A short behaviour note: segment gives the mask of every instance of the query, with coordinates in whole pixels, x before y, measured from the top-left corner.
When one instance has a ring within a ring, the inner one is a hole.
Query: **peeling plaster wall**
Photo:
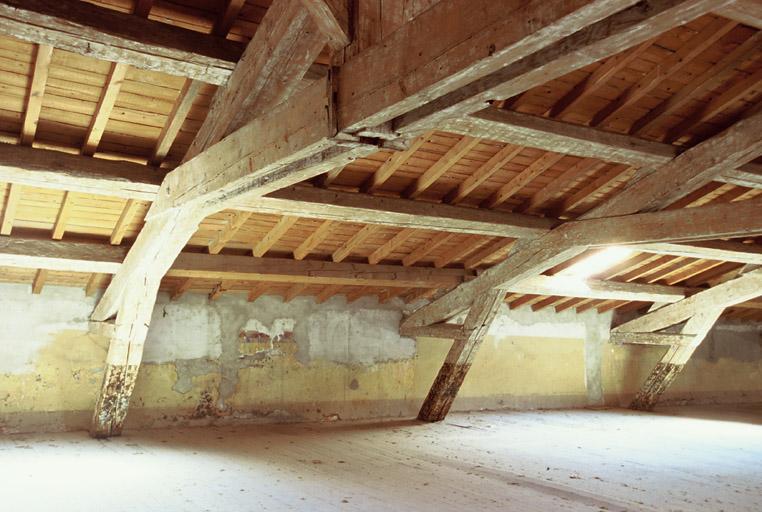
[[[211,304],[205,295],[187,294],[174,303],[161,294],[154,312],[138,380],[128,416],[127,428],[235,422],[330,421],[383,417],[414,417],[449,347],[449,341],[428,338],[408,339],[397,334],[403,306],[395,303],[379,305],[375,299],[364,298],[350,305],[338,297],[318,306],[310,298],[298,298],[286,305],[278,298],[265,296],[250,304],[243,295],[227,294]],[[607,344],[610,315],[532,312],[530,308],[502,312],[494,323],[454,404],[454,409],[576,407],[627,404],[665,349],[656,347],[623,347]],[[101,379],[108,340],[88,332],[88,316],[96,302],[77,288],[45,287],[41,295],[31,295],[28,285],[0,285],[0,411],[0,432],[87,429]],[[665,397],[669,401],[762,401],[762,357],[761,330],[726,324],[715,329]]]

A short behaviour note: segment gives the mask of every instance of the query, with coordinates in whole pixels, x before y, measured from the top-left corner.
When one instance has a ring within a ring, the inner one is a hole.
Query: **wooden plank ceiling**
[[[712,13],[669,31],[648,42],[496,104],[498,108],[682,147],[691,147],[730,126],[762,98],[762,38],[757,29]],[[205,117],[217,85],[104,61],[7,37],[0,37],[0,138],[2,142],[151,165],[158,178],[180,164]],[[627,163],[586,158],[434,130],[418,137],[405,152],[381,151],[302,186],[525,214],[553,219],[574,219],[614,196],[638,170]],[[407,267],[484,269],[504,259],[514,239],[481,234],[332,220],[313,215],[285,216],[229,209],[206,218],[185,251],[257,257],[396,265]],[[150,202],[0,182],[0,212],[3,216],[3,234],[130,245],[140,231]],[[90,3],[166,23],[243,42],[250,39],[270,2],[198,0],[133,4],[131,0],[104,0]],[[413,301],[443,293],[447,289],[335,285],[177,277],[165,277],[161,288],[176,297],[190,290],[208,292],[212,301],[225,292],[244,291],[252,301],[262,294],[315,297],[320,301],[341,293],[351,301],[363,296]],[[626,260],[596,277],[615,281],[697,288],[713,285],[736,273],[743,263],[636,251]],[[36,291],[47,283],[83,287],[89,295],[108,284],[109,275],[1,267],[0,281],[33,283]],[[513,293],[506,298],[511,308],[528,305],[535,310],[626,310],[643,308],[645,303]],[[751,199],[762,194],[762,189],[714,181],[670,208],[681,208]],[[746,320],[762,320],[762,301],[752,301],[728,309],[725,315]],[[546,273],[552,276],[573,262],[568,261]],[[739,239],[751,248],[762,239]],[[326,64],[327,51],[317,61]]]

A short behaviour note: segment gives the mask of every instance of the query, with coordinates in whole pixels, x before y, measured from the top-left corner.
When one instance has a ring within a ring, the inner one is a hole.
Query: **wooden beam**
[[[511,0],[509,4],[485,0],[441,0],[383,39],[383,43],[369,47],[343,65],[337,100],[339,107],[339,129],[352,133],[383,124],[424,103],[458,89],[537,51],[595,22],[630,6],[634,1],[573,1],[560,4],[525,3]],[[529,25],[516,23],[516,19],[531,19],[536,21]],[[464,13],[469,13],[468,23],[452,23],[457,19],[462,20]],[[669,28],[683,19],[679,16],[669,21]],[[410,48],[420,48],[426,51],[410,52]]]
[[[662,242],[689,242],[727,238],[762,236],[762,221],[757,213],[762,207],[762,198],[728,203],[718,203],[700,207],[641,213],[612,218],[606,217],[570,222],[564,225],[575,230],[574,236],[568,238],[581,245],[596,246],[657,243]]]
[[[651,332],[666,328],[679,323],[703,311],[716,308],[723,309],[752,299],[762,295],[762,270],[755,270],[691,296],[678,302],[663,307],[655,311],[629,321],[613,329],[612,332]]]
[[[225,83],[243,52],[242,44],[178,27],[86,3],[67,0],[54,2],[49,0],[3,0],[0,4],[0,33],[33,43],[49,45],[56,48],[106,61],[117,62],[136,67],[190,78],[218,85]]]
[[[248,212],[234,212],[229,219],[226,225],[222,230],[218,232],[214,239],[210,241],[208,248],[209,254],[218,254],[231,239],[235,236],[252,214]]]
[[[73,193],[65,192],[62,199],[61,205],[59,209],[52,233],[52,238],[55,240],[61,240],[65,232],[66,226],[73,207]]]
[[[252,250],[253,256],[258,257],[262,257],[299,219],[298,217],[282,216],[271,230],[261,239],[255,244]]]
[[[551,219],[501,212],[488,212],[475,209],[333,190],[302,187],[289,187],[272,193],[255,201],[237,199],[231,206],[242,211],[328,220],[369,223],[404,228],[415,228],[494,236],[519,237],[538,237],[558,223]],[[159,189],[160,175],[153,170],[134,163],[89,158],[53,151],[0,144],[0,181],[50,189],[111,196],[144,201],[154,201]]]
[[[20,142],[22,145],[31,146],[34,139],[42,105],[42,101],[47,81],[49,68],[52,56],[53,47],[48,45],[39,44],[36,49],[35,64],[25,109]]]
[[[472,269],[477,267],[486,259],[501,251],[508,249],[515,243],[515,240],[508,238],[504,238],[494,241],[485,247],[465,260],[464,265],[465,268]]]
[[[762,265],[762,245],[725,241],[708,241],[685,244],[661,243],[644,244],[632,247],[636,250],[649,253],[671,255],[685,257],[742,263],[747,264]]]
[[[48,270],[43,269],[39,269],[36,273],[32,285],[32,294],[39,294],[41,293],[48,275]]]
[[[378,226],[371,225],[367,225],[363,227],[344,244],[332,253],[332,260],[335,262],[340,262],[347,258],[353,251],[355,249],[360,246],[371,236],[378,231]]]
[[[466,117],[448,120],[442,124],[442,129],[457,133],[469,133],[479,137],[508,143],[527,146],[587,158],[593,158],[609,162],[619,162],[638,167],[664,165],[684,150],[678,147],[580,125],[489,107]],[[716,179],[720,181],[758,188],[762,188],[762,167],[755,164],[748,164],[735,168],[728,166]]]
[[[431,238],[428,243],[419,246],[412,252],[404,257],[402,261],[404,266],[411,266],[427,256],[430,253],[442,245],[452,240],[455,235],[448,233],[438,233]]]
[[[463,326],[456,324],[441,323],[428,326],[411,328],[400,327],[400,335],[408,337],[428,337],[448,339],[454,340],[463,334]]]
[[[87,297],[94,296],[97,292],[100,287],[101,282],[104,276],[102,274],[92,273],[89,278],[86,286],[85,293]]]
[[[492,211],[412,200],[306,187],[290,187],[273,192],[253,202],[245,204],[237,202],[235,207],[259,213],[280,214],[345,222],[356,222],[397,227],[505,237],[534,238],[542,235],[558,223],[554,220],[527,215]]]
[[[625,220],[635,212],[663,208],[693,190],[710,182],[725,169],[739,166],[755,158],[762,149],[762,114],[753,111],[743,119],[721,133],[681,154],[628,186],[619,194],[584,215],[583,219],[622,216],[619,220]],[[583,252],[587,246],[587,241],[576,239],[578,235],[592,232],[573,226],[581,224],[567,223],[553,230],[542,238],[531,241],[511,258],[489,269],[475,279],[464,284],[428,305],[421,308],[405,320],[410,325],[427,325],[445,320],[466,309],[476,297],[501,284],[509,286],[529,277],[539,274]],[[630,235],[617,239],[619,232],[608,243],[626,239],[634,244],[640,227],[632,226]],[[691,216],[694,209],[684,209],[676,212]],[[700,227],[687,225],[699,235]],[[736,226],[742,232],[750,226]],[[657,241],[651,232],[649,242]],[[710,230],[721,231],[715,225]],[[677,240],[686,240],[678,234]],[[674,221],[673,228],[680,221]]]
[[[455,338],[442,366],[439,371],[426,398],[423,403],[418,415],[419,420],[430,422],[440,421],[445,418],[470,368],[474,358],[493,320],[505,298],[505,292],[493,290],[477,298],[467,316],[461,331]]]
[[[582,280],[564,276],[553,276],[537,275],[513,285],[499,288],[515,293],[562,296],[586,298],[605,300],[609,299],[650,302],[671,303],[679,301],[685,298],[685,290],[679,287],[649,284],[632,283],[593,279]]]
[[[10,184],[8,188],[8,194],[5,200],[5,204],[3,212],[2,224],[0,226],[0,235],[10,235],[12,231],[13,225],[15,219],[17,207],[21,197],[22,191],[22,187],[19,185]]]
[[[650,333],[627,333],[613,332],[610,337],[610,342],[616,344],[634,344],[641,345],[672,346],[686,346],[693,342],[694,336],[685,334]]]
[[[286,303],[290,302],[304,292],[307,287],[306,283],[298,283],[293,285],[288,289],[284,295],[283,300]]]
[[[590,64],[638,45],[676,26],[686,23],[730,2],[709,0],[674,1],[664,0],[651,2],[648,9],[643,9],[641,5],[598,5],[594,16],[586,19],[579,8],[575,30],[567,32],[559,29],[552,35],[546,35],[546,39],[540,47],[534,47],[531,55],[525,54],[512,59],[496,70],[488,69],[476,80],[400,116],[395,120],[394,129],[401,133],[414,133],[438,125],[445,119],[474,112],[480,110],[490,101],[509,98],[572,72]],[[534,35],[543,34],[543,29],[535,30]],[[592,8],[596,2],[590,2],[585,8]]]
[[[145,166],[129,162],[107,160],[68,154],[56,151],[0,144],[0,181],[27,186],[90,194],[94,194],[146,201],[153,201],[158,193],[161,175],[154,170]]]
[[[499,206],[508,200],[526,186],[534,179],[542,173],[561,160],[566,155],[549,152],[544,154],[520,172],[507,183],[501,187],[482,203],[481,207],[490,209]]]
[[[730,203],[717,203],[699,207],[641,213],[621,216],[616,218],[604,217],[564,223],[565,229],[575,230],[567,239],[580,245],[591,246],[646,244],[666,242],[671,243],[692,242],[725,238],[751,237],[762,235],[762,223],[753,213],[762,207],[762,198]]]
[[[376,190],[380,187],[414,154],[419,150],[428,139],[428,135],[422,135],[414,140],[406,150],[392,153],[374,173],[364,181],[360,188],[363,193],[370,193]]]
[[[169,152],[192,106],[203,83],[199,81],[187,78],[178,96],[157,140],[156,144],[149,157],[148,164],[155,166],[160,166],[162,162]]]
[[[265,284],[260,283],[254,285],[249,291],[247,297],[247,302],[253,302],[263,295],[267,292],[267,288]]]
[[[234,255],[212,255],[200,253],[181,253],[167,272],[168,277],[204,279],[212,279],[223,281],[306,283],[313,285],[350,285],[359,283],[367,286],[405,288],[438,288],[454,286],[467,278],[473,277],[473,273],[460,269],[440,269],[391,265],[373,265],[357,263],[338,263],[322,261],[303,261],[281,258],[256,258]],[[4,237],[0,239],[0,266],[19,268],[28,268],[67,272],[113,274],[118,272],[128,251],[126,247],[80,242],[64,242],[41,239]]]
[[[413,183],[406,189],[403,195],[408,198],[414,198],[418,197],[454,165],[478,144],[479,140],[469,136],[464,136],[428,169]]]
[[[522,146],[516,146],[508,144],[502,148],[486,162],[477,169],[446,196],[444,202],[452,204],[456,204],[464,199],[480,185],[501,169],[524,149]]]
[[[712,307],[698,312],[686,322],[685,326],[681,330],[681,334],[690,338],[689,342],[671,346],[651,373],[630,405],[630,408],[638,410],[652,410],[665,390],[672,384],[694,352],[706,336],[724,310],[722,307]]]
[[[293,255],[295,260],[302,260],[316,247],[325,239],[334,225],[332,221],[328,220],[323,222],[317,229],[294,250]]]
[[[547,203],[561,195],[572,183],[589,174],[593,174],[606,165],[605,163],[595,159],[587,158],[583,158],[569,168],[525,201],[517,208],[513,211],[522,212],[532,212],[537,210]]]
[[[110,243],[113,245],[120,245],[124,237],[126,231],[130,224],[133,220],[138,208],[141,205],[135,200],[129,199],[125,204],[110,237]]]
[[[408,228],[404,228],[396,234],[388,241],[374,251],[368,258],[368,264],[377,264],[384,259],[417,232],[416,230]]]
[[[175,301],[177,300],[184,294],[189,290],[192,284],[192,280],[189,278],[184,278],[171,293],[170,300]]]
[[[128,65],[119,63],[113,63],[105,85],[89,126],[82,149],[82,154],[88,156],[92,156],[96,151],[117,98],[129,67]]]
[[[268,9],[252,39],[249,43],[227,84],[216,92],[206,118],[187,153],[184,161],[190,160],[251,120],[265,113],[267,108],[276,105],[292,94],[327,42],[327,36],[320,32],[312,16],[304,9],[302,0],[275,0]]]
[[[311,14],[320,31],[328,38],[328,44],[335,50],[340,50],[350,44],[350,23],[349,0],[302,0],[304,6]]]

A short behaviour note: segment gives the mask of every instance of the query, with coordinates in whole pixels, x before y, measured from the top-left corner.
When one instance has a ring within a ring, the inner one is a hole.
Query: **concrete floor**
[[[668,409],[652,415],[623,411],[551,411],[454,414],[441,424],[396,423],[253,426],[127,432],[122,438],[94,442],[83,433],[8,436],[0,438],[0,493],[3,511],[139,511],[386,510],[394,511],[499,510],[665,510],[762,511],[762,406]]]

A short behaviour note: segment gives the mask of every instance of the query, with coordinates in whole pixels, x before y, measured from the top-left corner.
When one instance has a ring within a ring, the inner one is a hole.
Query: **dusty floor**
[[[264,426],[135,431],[109,441],[93,441],[82,433],[0,437],[0,493],[3,511],[131,511],[392,510],[397,511],[444,510],[714,510],[762,510],[762,405],[732,408],[668,408],[657,414],[640,414],[627,411],[562,411],[453,414],[442,424],[395,423]]]

